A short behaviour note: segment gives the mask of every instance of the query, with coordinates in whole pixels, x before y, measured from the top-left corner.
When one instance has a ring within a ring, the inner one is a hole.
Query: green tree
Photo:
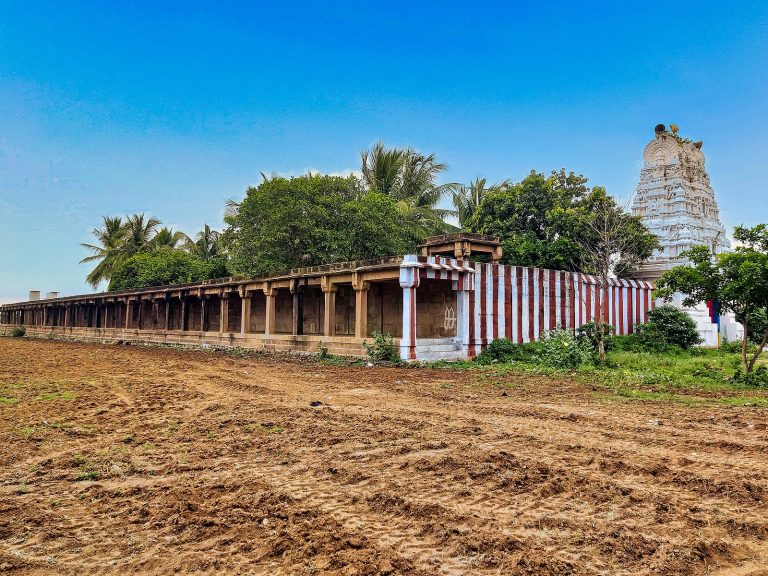
[[[369,191],[379,193],[394,199],[414,239],[420,240],[429,235],[446,233],[457,229],[444,220],[454,212],[437,206],[443,196],[457,188],[456,184],[437,184],[437,177],[448,167],[443,163],[437,162],[434,154],[424,155],[410,148],[396,148],[386,149],[382,142],[377,142],[371,150],[365,151],[361,154],[361,167],[363,182]]]
[[[109,279],[123,255],[122,248],[126,233],[121,216],[111,217],[106,215],[103,219],[103,228],[93,228],[92,234],[96,237],[98,244],[81,243],[81,246],[91,251],[92,255],[83,258],[80,263],[98,262],[95,268],[87,275],[86,280],[95,290],[101,282]]]
[[[215,260],[209,261],[204,260],[198,256],[181,251],[165,248],[152,253],[144,252],[135,254],[122,262],[113,273],[109,286],[109,291],[135,289],[153,286],[193,283],[226,275],[226,271],[222,272],[221,263]]]
[[[125,236],[124,241],[122,244],[122,255],[125,259],[139,252],[150,252],[153,248],[152,241],[156,233],[156,229],[162,223],[159,219],[152,217],[146,217],[144,213],[128,216],[124,224]]]
[[[248,189],[246,197],[226,219],[229,225],[223,237],[231,258],[232,269],[238,273],[259,276],[298,267],[317,265],[337,261],[373,258],[393,255],[414,248],[414,243],[394,200],[380,193],[364,191],[358,179],[352,176],[346,178],[310,174],[293,178],[272,177],[263,181],[259,186]]]
[[[598,356],[600,363],[605,361],[605,340],[610,330],[606,316],[607,303],[605,301],[611,278],[632,273],[645,260],[649,257],[658,246],[658,240],[644,225],[640,219],[627,213],[602,187],[595,187],[579,201],[576,208],[570,208],[564,211],[568,215],[562,219],[572,220],[571,237],[580,249],[578,253],[579,261],[573,265],[582,271],[594,275],[597,283],[601,315],[596,322],[596,333]]]
[[[581,249],[577,241],[578,231],[582,224],[579,203],[588,195],[587,178],[562,171],[552,173],[549,177],[533,171],[519,183],[507,184],[486,193],[466,226],[469,231],[498,236],[502,242],[504,252],[503,263],[559,269],[579,269],[581,264]]]
[[[218,256],[221,250],[220,239],[221,233],[210,228],[209,224],[205,224],[203,230],[197,233],[194,241],[190,240],[186,243],[188,251],[200,257],[205,260],[209,260]]]
[[[467,185],[461,185],[456,187],[452,192],[453,205],[461,227],[465,228],[487,193],[497,191],[511,184],[506,180],[501,183],[487,186],[487,179],[478,177]]]
[[[466,226],[468,231],[499,236],[504,249],[503,262],[509,264],[588,272],[596,271],[597,261],[584,248],[598,249],[601,236],[604,249],[607,241],[615,247],[622,245],[624,254],[620,260],[610,262],[610,274],[623,275],[629,273],[640,261],[649,256],[656,245],[656,241],[639,219],[628,215],[601,187],[589,188],[585,177],[561,170],[548,176],[534,171],[519,183],[513,184],[506,182],[485,193]]]
[[[167,227],[163,227],[155,233],[150,242],[152,250],[163,249],[177,249],[187,244],[190,240],[186,234],[180,231],[175,231],[171,228]]]
[[[690,265],[678,266],[665,273],[657,283],[658,295],[670,300],[674,293],[682,293],[684,306],[693,306],[706,301],[720,301],[721,311],[732,311],[744,324],[744,334],[742,342],[742,370],[746,375],[752,372],[759,357],[768,342],[768,326],[750,355],[749,350],[749,320],[759,310],[764,310],[768,315],[768,227],[763,223],[752,228],[735,227],[734,238],[741,244],[731,252],[716,255],[712,255],[706,246],[696,246],[682,255],[690,261]]]

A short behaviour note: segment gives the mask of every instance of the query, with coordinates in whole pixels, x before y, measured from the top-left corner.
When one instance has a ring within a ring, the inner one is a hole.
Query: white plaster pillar
[[[400,272],[400,285],[403,289],[402,334],[400,341],[400,358],[405,361],[415,361],[417,341],[416,336],[416,290],[419,284],[419,271],[417,256],[413,255],[406,255],[401,265]]]

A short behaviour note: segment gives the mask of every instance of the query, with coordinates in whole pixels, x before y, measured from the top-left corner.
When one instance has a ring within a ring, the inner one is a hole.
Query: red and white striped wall
[[[588,322],[601,320],[610,324],[618,335],[632,334],[636,324],[645,322],[647,312],[654,307],[653,285],[645,281],[618,279],[612,280],[602,294],[596,278],[585,274],[526,267],[479,263],[439,257],[406,256],[401,266],[400,283],[403,288],[403,336],[401,340],[401,358],[416,359],[416,314],[418,286],[426,278],[450,281],[457,292],[457,340],[466,344],[469,357],[478,354],[494,339],[504,337],[519,344],[539,340],[545,332],[556,328],[575,329]]]
[[[493,339],[505,337],[519,344],[537,340],[547,331],[557,328],[574,329],[590,321],[602,320],[612,325],[618,335],[632,334],[636,324],[644,323],[646,313],[655,306],[652,296],[653,285],[645,281],[618,279],[612,280],[602,295],[596,277],[585,274],[525,267],[489,264],[472,264],[475,270],[473,282],[474,294],[470,315],[474,321],[470,323],[470,343],[473,348],[470,352],[478,353]]]

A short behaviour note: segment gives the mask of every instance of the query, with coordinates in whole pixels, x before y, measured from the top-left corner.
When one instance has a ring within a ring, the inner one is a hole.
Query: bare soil
[[[548,378],[428,369],[346,367],[266,357],[236,358],[221,353],[0,338],[0,572],[27,574],[228,573],[232,574],[579,575],[768,575],[768,411],[754,408],[694,407],[679,404],[605,401],[586,385]]]

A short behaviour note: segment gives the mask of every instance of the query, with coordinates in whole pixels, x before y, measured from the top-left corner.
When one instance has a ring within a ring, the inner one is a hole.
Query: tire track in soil
[[[77,423],[89,422],[111,403],[115,406],[101,415],[105,425],[89,438],[66,438],[59,430],[38,443],[7,437],[10,445],[24,453],[22,464],[0,472],[5,486],[30,462],[52,461],[33,478],[35,492],[23,497],[0,491],[0,510],[18,516],[27,539],[16,541],[0,532],[0,562],[20,562],[10,551],[33,554],[25,571],[34,573],[46,550],[61,553],[61,570],[76,573],[78,565],[93,573],[125,570],[156,573],[167,566],[149,560],[176,550],[178,570],[214,573],[228,570],[278,574],[305,573],[314,561],[325,574],[377,573],[373,558],[387,556],[393,574],[740,574],[758,576],[768,555],[764,484],[768,479],[766,411],[633,403],[605,404],[575,384],[531,377],[501,398],[498,387],[469,381],[467,374],[428,370],[338,368],[269,359],[234,359],[212,353],[37,342],[0,341],[0,370],[21,378],[51,377],[66,368],[73,387],[84,386],[83,377],[105,382],[71,404],[52,406]],[[129,449],[141,466],[121,476],[106,475],[100,482],[72,485],[65,465],[75,449],[110,450],[127,429],[155,447],[145,454]],[[248,548],[252,510],[265,505],[279,511],[274,521],[299,555],[261,556],[281,549],[271,535],[264,540],[264,550]],[[124,543],[112,537],[129,526],[139,526],[148,539]],[[172,512],[185,499],[201,507],[197,513]],[[271,423],[285,430],[276,434],[244,429]],[[133,408],[114,398],[110,385],[131,396]],[[170,517],[187,521],[179,541]],[[43,407],[31,405],[24,417],[33,423]],[[68,493],[61,511],[50,503],[61,492]],[[3,427],[14,419],[6,407],[0,407]],[[113,570],[108,563],[117,549],[124,557]],[[171,419],[179,422],[178,432],[165,433]],[[68,526],[69,531],[49,532],[44,526]],[[324,401],[320,410],[307,406],[313,398]],[[219,526],[219,517],[232,518],[232,527]],[[141,501],[150,503],[147,517],[142,516]],[[300,531],[307,517],[316,527]],[[46,361],[50,353],[67,360]],[[249,494],[264,492],[263,501]],[[81,496],[93,499],[85,508]]]

